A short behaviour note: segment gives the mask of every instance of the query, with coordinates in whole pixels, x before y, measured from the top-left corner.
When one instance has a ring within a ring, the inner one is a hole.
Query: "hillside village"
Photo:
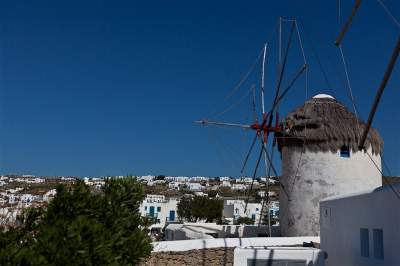
[[[140,209],[143,216],[150,216],[155,218],[155,224],[151,227],[159,231],[169,222],[173,222],[178,220],[176,213],[177,205],[181,196],[203,196],[222,199],[225,203],[225,209],[230,205],[234,206],[235,214],[225,214],[232,224],[235,217],[236,218],[245,216],[252,219],[257,223],[260,219],[262,203],[265,197],[265,178],[253,180],[248,177],[235,178],[229,177],[221,177],[211,178],[207,177],[165,176],[146,175],[136,177],[145,187],[147,197],[143,201]],[[25,208],[45,206],[55,196],[57,185],[62,184],[70,186],[76,182],[77,177],[39,177],[31,175],[1,175],[0,180],[0,226],[14,226],[18,216]],[[279,194],[279,183],[276,178],[269,179],[270,189],[269,196],[272,201],[271,206],[276,220],[279,212],[278,198]],[[83,181],[93,189],[98,191],[104,184],[104,177],[84,177]],[[245,201],[249,197],[248,211],[244,212]],[[248,193],[251,185],[253,188],[249,196]]]
[[[224,201],[224,207],[223,216],[226,223],[232,224],[240,217],[246,217],[252,219],[256,225],[262,222],[261,211],[266,197],[265,193],[266,179],[262,177],[253,181],[252,178],[246,177],[235,178],[231,177],[206,177],[198,176],[192,177],[182,176],[146,175],[136,177],[144,186],[147,195],[140,207],[140,211],[143,216],[154,218],[154,224],[150,227],[155,234],[159,234],[167,224],[178,222],[177,207],[180,198],[184,196],[203,196],[211,198],[218,198]],[[19,214],[26,208],[44,206],[56,195],[56,187],[60,184],[70,186],[76,182],[77,177],[39,177],[31,175],[1,175],[0,180],[0,226],[8,227],[14,225]],[[275,223],[279,226],[279,183],[278,178],[272,176],[269,180],[269,204],[268,209]],[[104,185],[104,177],[84,177],[83,181],[93,189],[98,190]],[[383,177],[383,183],[400,183],[400,177]],[[250,201],[245,208],[247,197]],[[248,190],[252,186],[250,197]]]

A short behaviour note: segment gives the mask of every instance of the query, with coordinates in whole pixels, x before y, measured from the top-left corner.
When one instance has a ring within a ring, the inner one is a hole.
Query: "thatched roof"
[[[283,123],[284,131],[279,135],[278,142],[280,151],[283,146],[289,146],[302,148],[304,146],[307,150],[314,151],[326,151],[337,152],[341,147],[345,146],[349,147],[352,151],[358,151],[358,147],[359,141],[364,129],[365,124],[360,120],[342,104],[329,95],[318,95],[306,101],[304,105],[298,108],[294,111],[288,114]],[[383,141],[377,131],[371,128],[364,146],[368,148],[371,146],[373,154],[381,154],[383,146]]]

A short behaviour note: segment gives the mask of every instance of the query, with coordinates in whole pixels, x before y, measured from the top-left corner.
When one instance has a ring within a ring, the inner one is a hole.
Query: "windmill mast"
[[[265,170],[266,186],[265,194],[264,199],[263,206],[267,208],[268,222],[268,234],[270,238],[271,236],[271,222],[269,218],[269,179],[268,175],[269,175],[267,156],[266,152],[267,146],[265,141],[262,142],[263,147],[264,159]],[[262,110],[262,114],[263,120],[266,119],[265,108],[264,100],[265,86],[265,64],[267,48],[267,42],[264,46],[263,57],[262,66],[261,87],[261,94]],[[260,220],[262,219],[263,211],[264,208],[261,208],[260,215]],[[263,136],[260,137],[263,138]]]
[[[258,121],[256,111],[255,89],[254,84],[251,88],[253,94],[252,107],[254,118],[253,124],[226,123],[225,122],[205,120],[195,121],[197,124],[219,126],[234,128],[249,129],[255,131],[250,147],[245,157],[243,165],[240,172],[243,173],[255,145],[258,140],[261,148],[257,157],[256,164],[253,172],[251,185],[248,189],[248,193],[244,211],[246,213],[247,207],[253,186],[262,157],[264,156],[265,176],[266,179],[264,199],[262,201],[259,224],[264,216],[268,218],[268,235],[272,237],[271,226],[271,218],[269,213],[270,201],[269,196],[270,184],[269,184],[271,169],[276,177],[278,174],[273,164],[273,155],[276,144],[276,134],[282,133],[283,126],[279,124],[278,112],[277,111],[279,104],[293,86],[297,80],[304,72],[307,67],[306,63],[301,67],[295,75],[290,78],[285,88],[282,84],[285,74],[285,69],[295,27],[295,19],[291,20],[292,25],[286,46],[286,50],[282,51],[282,22],[284,21],[281,16],[278,21],[278,40],[279,44],[278,51],[278,74],[276,87],[274,92],[270,93],[274,95],[271,107],[269,107],[267,112],[265,108],[266,66],[267,54],[269,47],[267,41],[263,46],[255,64],[252,66],[250,70],[240,82],[239,88],[247,78],[252,70],[254,65],[261,63],[261,82],[260,86],[261,98],[261,110],[262,120]],[[270,132],[274,141],[270,142],[272,150],[270,155],[268,150],[269,146],[268,139]],[[220,113],[224,113],[237,104],[236,103]],[[233,93],[237,91],[238,87],[234,87]],[[285,194],[287,194],[285,188],[281,185]],[[276,119],[276,123],[272,122]],[[265,215],[265,208],[267,211]]]

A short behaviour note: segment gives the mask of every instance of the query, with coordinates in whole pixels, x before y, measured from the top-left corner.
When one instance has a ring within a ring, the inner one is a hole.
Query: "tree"
[[[191,210],[191,199],[192,198],[183,196],[177,205],[177,213],[180,220],[182,222],[185,220],[189,222],[193,222],[193,218]]]
[[[79,180],[73,188],[67,188],[63,185],[57,186],[57,194],[46,209],[31,210],[21,216],[21,226],[0,234],[0,265],[125,265],[135,265],[143,258],[149,255],[151,251],[150,239],[145,230],[149,223],[147,219],[141,217],[138,209],[140,203],[144,196],[142,186],[133,178],[116,179],[112,178],[106,180],[102,193],[92,193],[89,187]]]
[[[217,196],[218,192],[219,191],[213,190],[211,190],[207,192],[208,197],[213,198],[215,198]]]
[[[155,180],[165,180],[165,175],[159,175],[157,176],[156,176]]]
[[[239,218],[235,220],[234,224],[239,225],[241,224],[252,225],[254,224],[254,220],[248,217],[239,217]]]
[[[200,196],[196,196],[192,197],[182,197],[177,207],[177,212],[181,220],[185,220],[189,222],[196,222],[199,220],[206,220],[206,222],[211,222],[215,221],[220,222],[222,217],[223,201],[218,199],[214,199],[206,197]]]

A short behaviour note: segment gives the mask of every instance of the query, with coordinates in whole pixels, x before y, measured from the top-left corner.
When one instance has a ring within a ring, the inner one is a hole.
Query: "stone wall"
[[[205,249],[195,250],[176,252],[153,252],[147,260],[140,265],[143,266],[153,266],[164,265],[169,266],[192,265],[201,266],[216,265],[233,266],[234,248],[212,248],[210,249]]]

